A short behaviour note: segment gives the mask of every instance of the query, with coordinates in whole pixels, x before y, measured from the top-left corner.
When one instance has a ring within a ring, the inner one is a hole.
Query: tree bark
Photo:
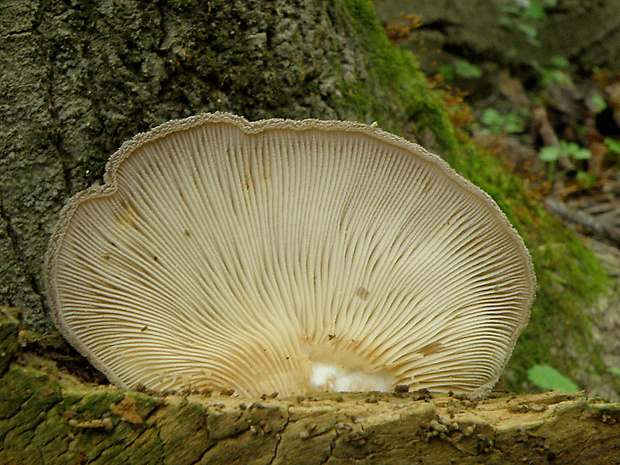
[[[314,395],[282,400],[266,398],[247,401],[228,396],[195,394],[156,396],[104,386],[93,388],[58,370],[52,362],[24,352],[9,364],[17,347],[17,321],[0,313],[0,332],[5,335],[0,383],[0,464],[170,464],[355,465],[363,463],[390,464],[495,464],[500,463],[617,464],[620,450],[620,404],[587,399],[579,395],[552,393],[497,397],[478,402],[464,398],[445,396],[435,398],[420,392],[397,394],[379,393]]]
[[[68,197],[100,180],[108,157],[127,138],[165,121],[207,111],[230,111],[254,119],[277,117],[365,120],[364,114],[345,102],[347,89],[364,78],[366,63],[343,10],[337,2],[190,1],[56,2],[17,0],[2,5],[0,64],[3,76],[0,96],[2,107],[0,181],[0,300],[6,304],[23,308],[27,327],[40,331],[51,330],[45,314],[45,300],[41,269],[46,248],[59,211]],[[404,116],[402,111],[395,111],[395,118]]]

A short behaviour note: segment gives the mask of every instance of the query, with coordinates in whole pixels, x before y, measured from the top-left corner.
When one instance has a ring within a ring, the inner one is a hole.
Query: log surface
[[[547,393],[516,396],[504,395],[477,402],[450,396],[434,397],[418,392],[401,394],[373,393],[319,394],[290,399],[269,399],[241,400],[231,396],[197,394],[158,396],[106,386],[89,385],[58,369],[54,363],[30,353],[18,353],[16,321],[4,315],[3,373],[0,382],[0,464],[15,464],[236,464],[330,464],[497,464],[501,463],[620,464],[620,403],[611,403],[574,394]]]

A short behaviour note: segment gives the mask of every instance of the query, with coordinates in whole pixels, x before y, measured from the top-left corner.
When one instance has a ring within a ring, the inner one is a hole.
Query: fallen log
[[[16,321],[9,316],[0,314],[1,356],[0,376],[0,464],[30,463],[197,464],[379,464],[495,464],[500,463],[609,464],[620,463],[620,404],[586,398],[579,394],[548,393],[520,395],[501,394],[478,402],[456,396],[433,396],[423,392],[321,394],[287,399],[263,398],[248,401],[225,395],[182,394],[158,396],[142,392],[124,391],[109,385],[89,385],[60,370],[51,360],[18,351]]]

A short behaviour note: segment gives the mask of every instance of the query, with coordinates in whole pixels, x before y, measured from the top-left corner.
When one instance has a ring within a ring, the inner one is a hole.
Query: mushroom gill
[[[371,126],[348,122],[271,120],[252,122],[230,114],[214,113],[168,122],[123,144],[108,162],[103,184],[75,195],[62,211],[46,257],[46,284],[53,317],[62,335],[114,383],[127,389],[142,386],[155,390],[232,390],[245,397],[277,392],[283,397],[318,390],[389,390],[398,385],[480,395],[494,385],[529,317],[535,286],[532,263],[524,243],[489,196],[458,175],[438,157],[409,142]]]

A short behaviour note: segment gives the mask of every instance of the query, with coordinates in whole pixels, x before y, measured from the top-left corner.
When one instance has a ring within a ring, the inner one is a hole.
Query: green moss
[[[0,447],[0,463],[19,463],[23,457],[40,457],[47,463],[53,464],[80,463],[112,463],[155,464],[161,462],[163,448],[158,429],[152,429],[148,423],[136,424],[127,421],[110,410],[110,406],[121,401],[129,394],[136,402],[131,406],[142,418],[147,419],[161,406],[161,400],[141,393],[130,393],[110,386],[93,389],[73,381],[61,384],[56,367],[52,365],[46,368],[50,373],[43,373],[35,360],[32,366],[12,365],[0,382],[0,439],[4,444],[4,448]],[[171,424],[171,432],[178,431],[183,422]],[[96,422],[102,422],[100,427]]]
[[[207,449],[215,443],[214,439],[209,433],[206,423],[210,417],[202,405],[190,403],[185,400],[172,410],[161,426],[159,436],[163,442],[163,451],[165,456],[169,457],[170,463],[195,463]]]
[[[101,454],[98,458],[97,463],[105,463],[126,464],[130,463],[126,454],[124,445],[122,443],[114,446],[107,447]]]
[[[207,420],[207,429],[211,432],[210,437],[217,440],[233,436],[245,431],[249,429],[251,425],[251,421],[245,422],[237,422],[238,418],[242,416],[244,411],[234,412],[227,411],[223,412],[219,411],[216,409],[212,409]]]
[[[162,463],[164,455],[163,450],[164,446],[162,440],[158,437],[157,431],[148,430],[143,434],[129,446],[124,449],[129,461],[133,465],[154,465]],[[167,463],[184,463],[181,461],[176,461],[174,457],[171,457]]]
[[[56,463],[60,464],[65,463],[59,457],[68,451],[70,440],[72,434],[71,427],[57,415],[53,415],[50,419],[41,423],[37,429],[37,433],[30,444],[28,448],[34,451],[38,450],[44,458],[45,463]]]
[[[341,81],[339,87],[343,96],[343,106],[352,105],[359,119],[368,122],[377,121],[384,129],[398,133],[403,131],[402,122],[409,119],[407,114],[408,108],[403,103],[408,101],[420,90],[427,87],[423,74],[416,71],[416,64],[412,55],[392,46],[381,28],[374,11],[372,2],[361,0],[342,0],[343,13],[359,40],[371,77],[356,76],[354,81]]]
[[[46,418],[42,412],[46,412],[59,402],[61,398],[59,386],[46,375],[35,369],[22,368],[12,365],[0,383],[0,404],[1,408],[0,419],[0,441],[4,442],[7,454],[20,454],[24,449],[36,447],[37,441],[33,441],[38,427]]]
[[[541,200],[526,191],[516,177],[512,176],[502,162],[474,145],[462,130],[451,123],[451,116],[454,111],[442,98],[442,91],[432,87],[418,69],[414,58],[390,44],[375,16],[372,2],[365,0],[342,0],[342,4],[365,50],[372,79],[342,86],[344,98],[356,109],[361,119],[378,122],[385,129],[402,134],[412,134],[422,140],[428,140],[427,148],[440,154],[454,169],[490,194],[522,236],[532,255],[538,280],[538,291],[530,322],[518,342],[508,367],[511,373],[510,388],[521,391],[531,387],[527,380],[527,369],[536,364],[550,364],[567,373],[577,369],[601,374],[606,370],[598,355],[599,349],[592,344],[588,336],[590,328],[582,310],[594,301],[606,287],[606,278],[603,269],[590,251],[556,219],[552,217],[540,206]],[[579,366],[579,361],[568,356],[565,347],[567,333],[571,335],[579,353],[588,354],[593,366]],[[369,87],[367,81],[381,89]]]
[[[87,395],[82,397],[82,400],[76,404],[74,419],[83,421],[100,418],[104,415],[109,415],[110,409],[110,405],[118,403],[125,397],[124,391],[104,389],[106,390],[92,392]]]

